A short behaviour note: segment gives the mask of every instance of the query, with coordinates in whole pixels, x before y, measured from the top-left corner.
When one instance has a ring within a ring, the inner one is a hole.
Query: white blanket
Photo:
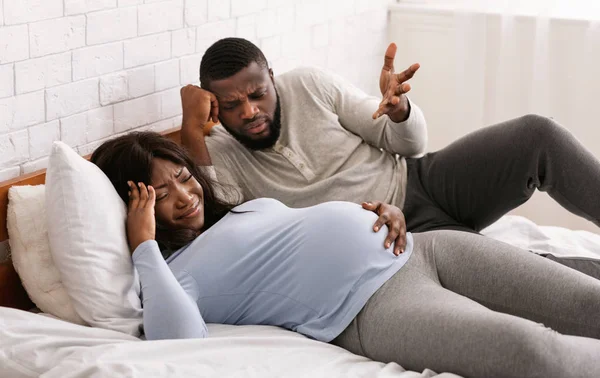
[[[7,308],[0,308],[0,377],[19,378],[23,377],[72,378],[95,377],[312,377],[434,377],[445,378],[458,376],[446,373],[437,375],[429,370],[419,373],[406,371],[395,363],[384,364],[354,355],[338,347],[308,339],[298,334],[275,327],[263,326],[243,326],[209,325],[211,338],[198,340],[141,341],[129,335],[102,329],[85,327],[57,320],[50,317]],[[577,232],[554,227],[540,227],[522,217],[508,216],[483,231],[486,235],[537,252],[548,252],[562,256],[580,256],[600,259],[600,236],[587,232]]]

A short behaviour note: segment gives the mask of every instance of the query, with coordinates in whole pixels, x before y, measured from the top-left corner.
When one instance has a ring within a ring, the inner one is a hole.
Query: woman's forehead
[[[154,158],[152,166],[152,175],[151,180],[154,181],[158,179],[172,176],[176,176],[181,173],[185,169],[182,165],[175,163],[171,161],[159,158]]]

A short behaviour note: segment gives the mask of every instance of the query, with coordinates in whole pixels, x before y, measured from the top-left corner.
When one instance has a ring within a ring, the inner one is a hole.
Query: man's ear
[[[271,80],[274,84],[274,76],[273,69],[271,68],[269,68],[269,75],[271,79]]]

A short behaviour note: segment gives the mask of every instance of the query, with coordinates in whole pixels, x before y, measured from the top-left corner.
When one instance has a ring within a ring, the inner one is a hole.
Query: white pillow
[[[136,336],[140,335],[142,316],[139,279],[133,266],[126,237],[126,207],[107,177],[97,166],[81,157],[67,145],[61,142],[54,142],[49,160],[46,178],[46,199],[49,241],[52,255],[75,309],[82,319],[93,326],[119,331]]]
[[[51,256],[47,230],[45,198],[45,185],[39,185],[33,186],[27,185],[10,187],[8,195],[9,201],[8,205],[7,224],[13,264],[29,296],[35,305],[42,311],[64,320],[79,324],[85,324],[81,317],[76,313]]]

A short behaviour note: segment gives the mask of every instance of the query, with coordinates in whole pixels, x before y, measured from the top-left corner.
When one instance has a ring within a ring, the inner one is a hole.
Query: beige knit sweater
[[[372,115],[378,107],[380,99],[368,95],[334,74],[314,68],[300,68],[275,77],[275,83],[281,102],[281,137],[272,149],[257,151],[249,150],[238,142],[220,125],[213,127],[206,142],[219,182],[236,185],[244,200],[266,197],[275,198],[291,207],[304,207],[328,201],[339,200],[356,202],[379,200],[402,207],[405,198],[406,178],[406,164],[403,157],[417,155],[425,150],[427,139],[426,123],[422,111],[411,102],[411,113],[407,121],[395,124],[386,115],[374,121]]]

